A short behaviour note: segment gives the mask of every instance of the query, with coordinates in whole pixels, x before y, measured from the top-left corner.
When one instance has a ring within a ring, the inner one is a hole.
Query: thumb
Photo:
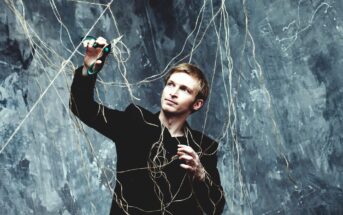
[[[102,61],[100,60],[96,60],[96,62],[94,64],[94,69],[96,70],[100,70],[101,68]]]

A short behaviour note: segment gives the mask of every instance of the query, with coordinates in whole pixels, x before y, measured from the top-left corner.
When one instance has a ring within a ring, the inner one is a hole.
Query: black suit
[[[93,98],[93,93],[96,76],[86,77],[81,76],[81,68],[76,70],[71,90],[71,111],[89,126],[95,129],[115,142],[117,151],[117,180],[112,205],[111,214],[131,214],[205,214],[221,214],[225,202],[216,165],[217,161],[216,153],[217,143],[199,132],[193,130],[187,125],[185,131],[185,136],[176,138],[171,136],[168,130],[162,127],[158,117],[158,113],[154,114],[138,106],[132,104],[127,107],[125,111],[113,110],[96,103]],[[207,173],[205,182],[199,182],[191,178],[180,166],[180,161],[175,157],[177,149],[179,143],[191,146],[199,155],[201,161]]]

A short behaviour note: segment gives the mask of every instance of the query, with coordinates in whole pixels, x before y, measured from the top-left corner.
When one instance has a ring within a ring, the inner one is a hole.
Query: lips
[[[177,103],[171,100],[167,99],[164,100],[175,105],[177,105]]]

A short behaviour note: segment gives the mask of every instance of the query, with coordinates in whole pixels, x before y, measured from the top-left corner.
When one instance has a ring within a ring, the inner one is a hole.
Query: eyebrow
[[[184,88],[188,90],[188,92],[189,90],[191,94],[192,93],[195,91],[193,90],[187,86],[182,84],[181,86],[180,84],[180,88]],[[166,82],[166,84],[171,83],[176,84],[176,82],[170,79]]]
[[[184,89],[183,88],[187,90],[187,92],[188,90],[190,94],[193,94],[194,90],[193,90],[185,85],[180,85],[180,89]]]

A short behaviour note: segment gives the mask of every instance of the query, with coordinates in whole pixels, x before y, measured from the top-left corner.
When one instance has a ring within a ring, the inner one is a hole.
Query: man
[[[217,162],[216,152],[218,144],[201,133],[191,129],[186,121],[187,117],[202,107],[208,95],[208,84],[202,72],[196,67],[190,64],[181,64],[171,69],[165,80],[165,85],[161,98],[161,111],[155,114],[133,104],[129,105],[125,111],[110,109],[95,102],[93,97],[96,74],[87,72],[90,68],[95,71],[102,68],[105,59],[101,57],[103,49],[108,44],[104,38],[100,37],[95,40],[90,41],[86,44],[86,53],[83,66],[76,70],[71,89],[71,96],[70,103],[72,112],[86,124],[115,142],[117,151],[117,180],[110,214],[175,214],[180,215],[195,214],[221,214],[225,203],[224,196],[216,166]]]

